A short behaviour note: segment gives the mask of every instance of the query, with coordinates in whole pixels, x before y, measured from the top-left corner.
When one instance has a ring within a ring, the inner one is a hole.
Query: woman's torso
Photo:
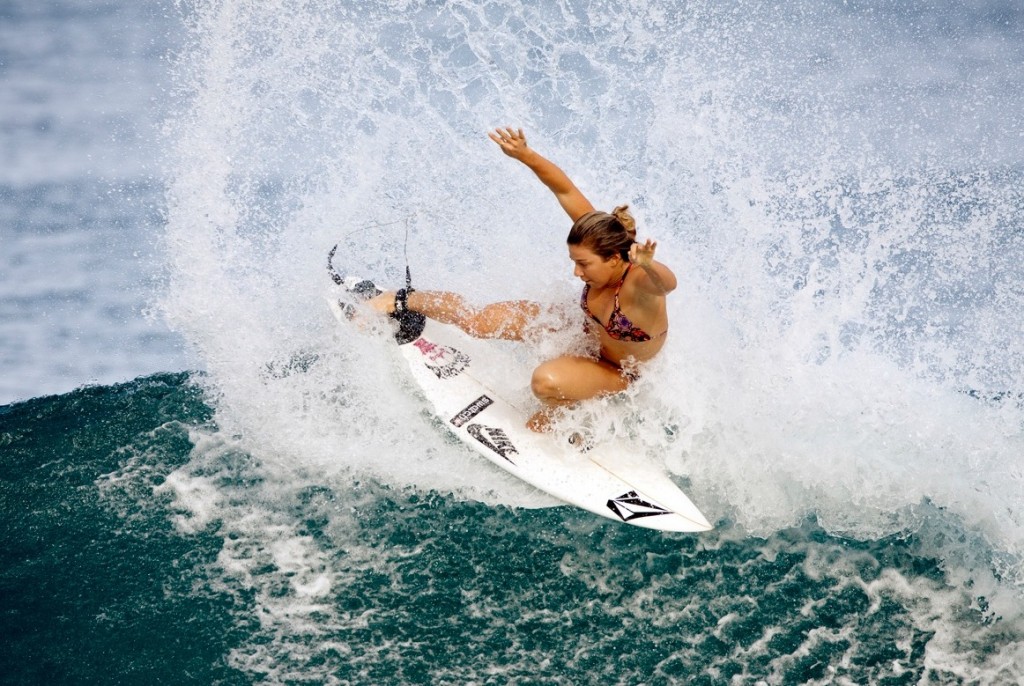
[[[668,319],[665,297],[640,292],[636,285],[636,276],[631,277],[627,271],[623,281],[600,288],[585,287],[581,302],[588,315],[588,328],[598,337],[601,357],[617,366],[621,366],[630,360],[641,362],[651,359],[661,350],[667,337]],[[645,340],[637,340],[637,332],[649,337]],[[616,321],[610,321],[614,314]]]

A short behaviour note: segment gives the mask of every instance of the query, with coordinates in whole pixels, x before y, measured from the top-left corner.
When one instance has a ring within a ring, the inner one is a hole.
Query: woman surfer
[[[522,129],[498,128],[488,136],[509,156],[526,165],[551,190],[573,223],[567,239],[569,256],[575,265],[574,274],[584,282],[580,305],[588,319],[588,327],[599,337],[600,351],[596,357],[564,355],[543,363],[534,370],[531,381],[532,392],[545,406],[531,417],[526,426],[536,431],[547,430],[554,408],[594,397],[621,392],[636,378],[637,365],[654,357],[664,345],[668,327],[666,295],[676,288],[677,281],[671,269],[654,259],[656,241],[637,242],[634,222],[626,206],[617,207],[612,213],[597,211],[561,169],[529,147]],[[504,301],[475,309],[456,293],[437,291],[404,291],[383,293],[369,302],[376,309],[390,314],[408,309],[443,323],[455,325],[474,337],[522,340],[543,310],[540,304],[528,301]]]

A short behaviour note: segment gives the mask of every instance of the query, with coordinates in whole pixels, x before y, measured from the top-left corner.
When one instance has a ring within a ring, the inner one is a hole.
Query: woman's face
[[[619,254],[606,259],[601,257],[590,249],[582,245],[568,245],[569,255],[575,266],[574,275],[582,280],[589,286],[600,288],[608,285],[621,278],[623,261]]]

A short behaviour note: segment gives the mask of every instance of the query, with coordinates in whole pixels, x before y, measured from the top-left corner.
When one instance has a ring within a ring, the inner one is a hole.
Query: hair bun
[[[635,219],[628,210],[629,204],[616,206],[611,213],[622,225],[631,239],[635,240],[636,234],[636,230]]]

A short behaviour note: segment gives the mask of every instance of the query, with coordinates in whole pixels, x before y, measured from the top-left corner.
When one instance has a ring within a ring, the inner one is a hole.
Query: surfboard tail
[[[378,295],[383,292],[373,281],[355,276],[345,276],[338,271],[333,264],[333,258],[337,248],[336,244],[329,252],[327,262],[327,269],[331,278],[335,283],[360,300],[367,300]],[[421,313],[405,310],[390,315],[399,324],[395,334],[396,342],[400,345],[409,343],[417,339],[422,335],[427,320]],[[335,314],[350,320],[355,312],[355,305],[349,302],[338,301]]]

